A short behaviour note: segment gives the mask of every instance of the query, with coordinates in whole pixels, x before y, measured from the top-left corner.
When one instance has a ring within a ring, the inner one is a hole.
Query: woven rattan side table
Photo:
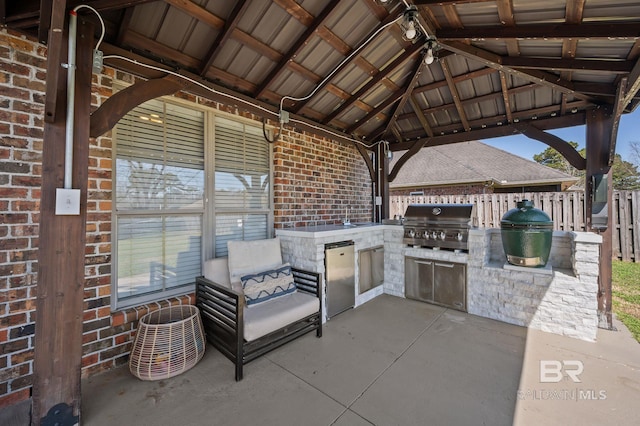
[[[205,348],[205,341],[202,323],[198,308],[190,305],[163,308],[148,314],[140,319],[129,360],[129,367],[132,374],[142,380],[156,380],[169,378],[185,372],[197,364],[204,354]]]

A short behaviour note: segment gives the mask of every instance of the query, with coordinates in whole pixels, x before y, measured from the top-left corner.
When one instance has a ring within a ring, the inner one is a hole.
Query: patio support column
[[[75,114],[72,187],[80,190],[80,215],[55,215],[56,188],[63,188],[65,148],[66,84],[66,72],[64,68],[58,73],[47,73],[47,86],[52,85],[56,90],[47,90],[47,96],[55,96],[56,112],[52,121],[45,121],[44,132],[39,232],[38,273],[36,308],[37,318],[35,326],[32,424],[70,424],[79,420],[81,396],[80,387],[82,355],[85,244],[86,229],[90,107],[91,102],[92,54],[94,39],[93,25],[78,19],[75,98]],[[54,61],[56,57],[66,58],[66,35],[48,46],[50,51],[59,49],[63,54],[49,56],[47,61]],[[61,66],[60,61],[46,65],[48,70]]]
[[[586,129],[586,166],[585,187],[586,223],[587,231],[599,233],[603,239],[599,256],[599,273],[598,310],[600,327],[612,329],[612,222],[613,188],[612,183],[612,169],[609,164],[610,152],[612,144],[612,129],[614,118],[610,107],[603,106],[594,110],[587,112]],[[596,227],[592,220],[594,188],[592,184],[593,177],[600,174],[607,175],[607,212],[608,218],[606,228]]]
[[[376,179],[375,180],[377,196],[381,197],[382,204],[379,206],[374,202],[374,206],[376,217],[376,221],[379,222],[389,217],[390,208],[389,203],[389,160],[387,156],[385,144],[380,143],[376,145],[375,158]]]

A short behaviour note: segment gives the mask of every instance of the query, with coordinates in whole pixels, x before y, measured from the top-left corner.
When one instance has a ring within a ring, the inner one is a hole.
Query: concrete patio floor
[[[531,330],[415,301],[385,295],[335,317],[325,324],[323,337],[319,339],[310,333],[247,365],[243,380],[235,383],[233,365],[210,345],[200,363],[188,372],[167,380],[144,382],[133,377],[126,366],[82,381],[82,424],[87,425],[305,425],[532,425],[637,424],[640,413],[640,347],[622,325],[617,332],[600,330],[596,344]],[[564,361],[566,373],[583,366],[576,383],[567,373],[558,384],[553,366]],[[544,376],[541,381],[540,361],[548,361]]]

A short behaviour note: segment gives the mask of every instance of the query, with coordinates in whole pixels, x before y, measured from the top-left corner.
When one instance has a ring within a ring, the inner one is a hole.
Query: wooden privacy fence
[[[546,212],[554,222],[554,230],[574,231],[585,231],[585,213],[584,192],[545,192],[541,193],[446,195],[404,196],[390,196],[390,217],[403,216],[408,204],[441,203],[472,203],[476,205],[477,227],[499,228],[502,216],[509,210],[516,207],[516,203],[523,199],[531,200],[536,207]],[[613,257],[626,261],[640,262],[640,196],[640,191],[613,191]]]

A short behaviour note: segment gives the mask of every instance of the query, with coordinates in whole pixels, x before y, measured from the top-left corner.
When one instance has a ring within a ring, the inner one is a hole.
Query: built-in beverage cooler
[[[330,318],[350,308],[353,308],[355,304],[355,253],[353,241],[343,241],[325,245],[325,272],[327,300],[326,312],[328,317]]]

